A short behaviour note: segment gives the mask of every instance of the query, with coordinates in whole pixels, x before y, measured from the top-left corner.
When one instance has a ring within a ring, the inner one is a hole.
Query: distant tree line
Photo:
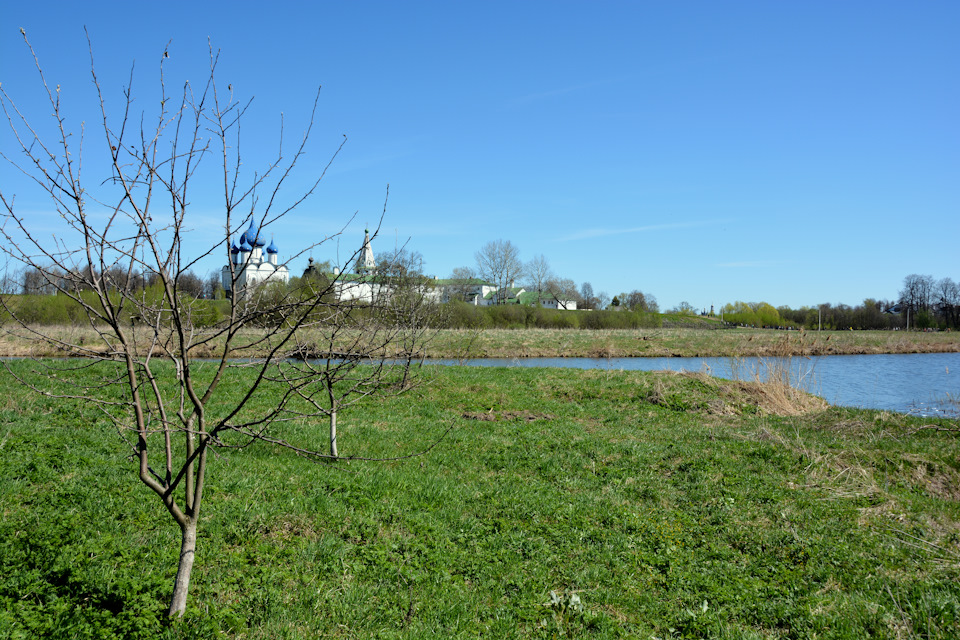
[[[506,305],[480,306],[455,300],[445,304],[445,313],[438,314],[444,319],[444,328],[467,329],[486,329],[490,328],[511,329],[535,328],[542,329],[625,329],[654,328],[662,326],[661,316],[657,313],[651,313],[640,310],[628,310],[618,311],[613,309],[570,311],[516,304]]]
[[[777,309],[780,313],[781,323],[796,328],[803,327],[808,329],[843,330],[851,329],[862,330],[893,330],[906,328],[902,317],[898,314],[890,312],[893,302],[868,298],[858,305],[852,306],[842,303],[834,304],[826,303],[811,307],[805,306],[798,309],[782,306]]]
[[[910,326],[918,328],[960,328],[960,283],[948,278],[937,280],[928,275],[911,274],[905,277],[903,287],[900,292],[896,310],[903,316],[910,316]]]
[[[67,325],[85,322],[88,318],[83,304],[62,293],[75,291],[84,303],[99,308],[100,302],[90,283],[98,282],[109,295],[114,297],[136,295],[146,300],[159,299],[162,295],[162,284],[157,273],[128,270],[116,267],[98,273],[89,269],[68,271],[61,269],[28,267],[12,274],[7,273],[0,280],[0,293],[7,295],[6,302],[11,307],[0,314],[0,323],[10,319],[10,310],[14,310],[19,320],[32,324],[47,325]],[[174,280],[177,294],[191,309],[197,323],[204,326],[210,326],[221,320],[229,311],[218,273],[210,274],[205,281],[188,269],[178,273]],[[137,320],[128,316],[126,320]]]
[[[595,293],[589,281],[578,286],[572,279],[556,276],[542,254],[523,264],[516,248],[507,240],[487,244],[477,255],[478,268],[462,267],[455,269],[451,279],[468,282],[477,277],[507,286],[518,284],[528,290],[576,302],[580,313],[520,305],[499,304],[481,308],[454,298],[439,315],[447,328],[511,328],[622,329],[663,326],[656,297],[636,289],[610,297],[605,292]],[[776,308],[765,302],[735,302],[724,304],[718,315],[728,324],[756,327],[839,330],[960,329],[960,283],[948,278],[937,279],[928,275],[907,275],[896,300],[868,298],[855,307],[841,303],[792,308],[784,305]],[[0,293],[19,295],[24,318],[39,324],[73,324],[85,316],[82,309],[74,302],[55,295],[80,276],[89,281],[88,274],[62,273],[55,279],[33,267],[0,277]],[[207,324],[221,321],[227,309],[219,272],[213,272],[203,279],[186,269],[176,276],[177,290],[182,296],[195,300],[194,307]],[[429,283],[423,272],[423,255],[403,248],[377,255],[378,273],[385,279],[418,277]],[[114,268],[92,277],[101,278],[106,289],[126,293],[141,291],[146,294],[159,286],[158,275]],[[287,284],[268,284],[280,297],[301,287],[301,278],[293,277]],[[667,314],[696,315],[696,308],[684,301]],[[313,277],[325,277],[333,271],[328,263],[322,263]],[[511,263],[507,267],[488,267],[499,260]]]
[[[927,275],[912,274],[907,276],[896,300],[887,300],[868,298],[856,306],[826,303],[815,306],[805,306],[795,309],[785,306],[775,308],[765,302],[755,303],[738,302],[725,304],[721,310],[722,319],[727,322],[746,326],[844,330],[849,329],[866,330],[931,329],[960,329],[960,284],[948,278],[937,280]]]
[[[574,301],[580,310],[602,310],[612,306],[616,310],[642,311],[648,313],[659,313],[655,296],[636,290],[611,297],[606,291],[595,292],[591,282],[584,282],[578,286],[573,279],[562,277],[553,271],[546,257],[540,254],[525,262],[520,258],[520,250],[509,241],[503,239],[488,242],[475,253],[473,266],[463,266],[455,268],[450,276],[451,280],[467,283],[478,278],[490,283],[496,287],[495,301],[497,305],[505,305],[510,298],[510,289],[521,287],[528,291],[535,292],[541,297],[553,298],[559,301]],[[557,322],[576,322],[570,320],[562,321]]]
[[[640,311],[650,313],[659,313],[659,306],[655,297],[651,294],[636,290],[626,293],[621,293],[613,298],[610,305],[617,310]]]
[[[4,274],[0,281],[0,292],[8,294],[35,295],[54,295],[72,287],[77,282],[83,283],[80,289],[91,289],[85,282],[100,281],[105,290],[129,293],[146,290],[157,285],[160,280],[158,273],[124,269],[116,266],[101,272],[94,272],[88,269],[68,271],[53,268],[42,270],[35,267],[28,267],[11,274]],[[176,273],[176,287],[179,293],[193,298],[206,299],[222,299],[224,295],[219,271],[210,273],[206,279],[200,279],[190,268]]]

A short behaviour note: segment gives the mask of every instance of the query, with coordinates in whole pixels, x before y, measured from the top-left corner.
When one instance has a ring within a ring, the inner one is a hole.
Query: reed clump
[[[670,372],[664,371],[651,382],[645,396],[647,402],[672,409],[722,415],[736,415],[751,414],[785,416],[803,415],[826,409],[829,405],[823,399],[792,386],[779,378],[763,380],[725,380],[713,377],[701,372]]]

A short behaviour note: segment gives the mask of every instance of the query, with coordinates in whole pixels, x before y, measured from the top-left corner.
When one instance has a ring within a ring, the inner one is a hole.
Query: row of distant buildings
[[[231,264],[222,268],[222,286],[230,294],[267,282],[288,282],[290,275],[288,267],[277,262],[278,250],[273,240],[267,246],[252,219],[248,228],[231,246]],[[490,306],[500,304],[519,304],[565,310],[577,310],[576,301],[562,299],[548,292],[528,291],[521,287],[510,287],[502,292],[493,284],[478,278],[465,280],[432,278],[423,284],[426,296],[439,302],[459,299],[477,306]],[[333,280],[338,299],[371,302],[381,296],[390,294],[392,287],[388,279],[378,277],[377,266],[372,249],[369,231],[365,230],[363,245],[354,264],[354,273],[341,272],[336,268],[332,274],[322,274],[311,257],[302,277],[326,276]]]

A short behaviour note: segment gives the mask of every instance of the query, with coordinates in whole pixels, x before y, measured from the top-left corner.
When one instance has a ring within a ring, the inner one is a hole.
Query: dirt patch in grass
[[[937,497],[960,502],[960,472],[944,465],[933,464],[924,460],[917,460],[910,475],[914,485],[920,487],[929,494]]]
[[[319,534],[315,523],[304,515],[287,515],[273,520],[262,522],[257,528],[257,533],[265,538],[282,541],[288,541],[296,539],[316,539]]]
[[[485,412],[466,412],[461,415],[466,419],[480,421],[511,421],[518,420],[526,422],[531,422],[539,420],[552,420],[556,418],[552,414],[538,413],[525,410],[521,411],[491,411]]]

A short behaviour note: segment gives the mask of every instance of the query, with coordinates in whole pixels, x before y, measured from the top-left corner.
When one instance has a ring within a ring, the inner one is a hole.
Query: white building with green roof
[[[347,273],[335,268],[329,277],[333,282],[338,299],[345,301],[372,302],[381,297],[392,295],[394,288],[389,275],[378,274],[369,232],[365,230],[363,244],[354,263],[354,273]],[[478,306],[493,306],[499,303],[496,286],[480,278],[458,279],[433,279],[423,279],[424,295],[429,299],[441,303],[456,299]],[[522,304],[562,310],[577,310],[576,301],[561,299],[549,292],[543,292],[538,296],[536,292],[527,292],[523,287],[509,287],[503,304]],[[316,273],[316,268],[311,257],[310,264],[304,272],[304,278]]]

